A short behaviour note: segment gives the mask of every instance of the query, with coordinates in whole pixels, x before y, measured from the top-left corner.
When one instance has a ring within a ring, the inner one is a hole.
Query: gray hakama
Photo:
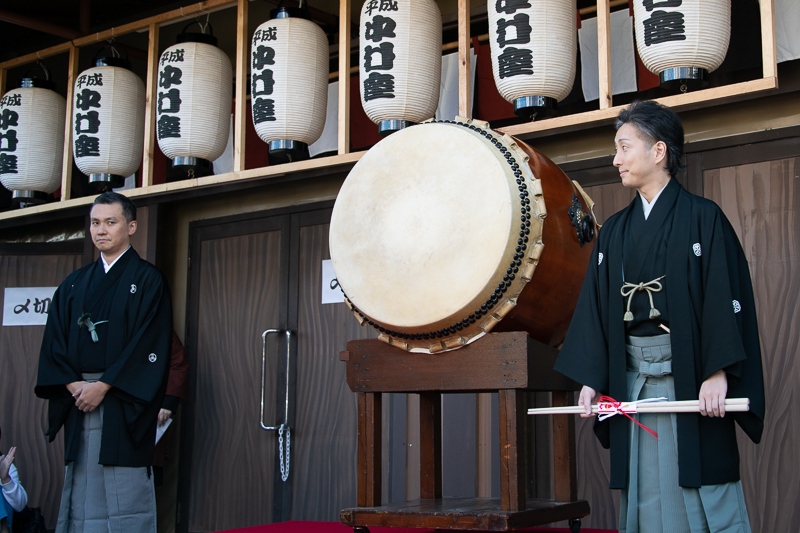
[[[156,533],[156,504],[153,482],[146,467],[137,468],[99,465],[103,415],[103,403],[98,409],[84,414],[78,458],[67,464],[64,484],[56,529],[56,533]],[[91,382],[96,380],[103,374],[84,374],[84,379]]]
[[[621,493],[619,533],[698,533],[705,532],[750,533],[750,526],[740,481],[692,488],[680,488],[678,479],[677,418],[675,414],[639,414],[633,416],[642,424],[658,433],[658,440],[631,422],[630,460],[628,488]],[[672,371],[670,336],[666,334],[652,337],[626,337],[628,399],[667,397],[670,401],[675,401],[675,389]]]

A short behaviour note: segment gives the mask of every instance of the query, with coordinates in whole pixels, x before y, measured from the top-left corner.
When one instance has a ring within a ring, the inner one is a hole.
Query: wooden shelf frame
[[[0,95],[5,93],[9,69],[61,54],[69,55],[66,125],[60,202],[0,213],[0,220],[24,217],[91,203],[94,197],[71,199],[72,169],[72,93],[77,72],[79,48],[133,32],[147,31],[149,35],[146,93],[146,114],[141,188],[124,191],[130,197],[156,196],[185,189],[202,188],[256,179],[266,179],[311,169],[336,168],[356,162],[362,153],[350,154],[350,83],[339,83],[337,154],[325,158],[248,170],[244,168],[245,157],[246,91],[250,37],[247,33],[249,0],[207,0],[78,39],[0,63]],[[156,113],[159,30],[160,26],[229,8],[237,8],[237,48],[234,60],[236,88],[234,114],[234,172],[181,182],[153,185],[153,164],[156,147]],[[613,106],[611,75],[610,36],[610,10],[617,0],[597,0],[598,33],[599,109],[582,113],[500,128],[499,131],[526,139],[546,135],[586,129],[611,123],[622,108]],[[679,111],[711,106],[758,97],[778,88],[774,14],[774,0],[760,0],[763,77],[755,80],[660,98],[656,100]],[[470,117],[470,20],[470,0],[458,0],[459,111],[462,116]],[[351,0],[339,0],[339,72],[351,72],[351,54],[341,52],[351,50],[351,21],[353,17]]]

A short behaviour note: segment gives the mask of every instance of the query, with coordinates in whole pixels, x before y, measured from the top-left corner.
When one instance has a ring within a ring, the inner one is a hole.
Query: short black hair
[[[676,113],[669,108],[649,100],[637,100],[621,111],[615,122],[615,126],[618,131],[624,124],[632,124],[638,131],[641,138],[652,145],[659,141],[664,142],[667,148],[667,162],[666,167],[671,177],[675,177],[677,173],[687,168],[682,164],[684,137],[684,132],[681,120]]]
[[[99,195],[93,202],[92,207],[99,204],[109,205],[117,203],[121,205],[122,212],[128,223],[136,220],[136,206],[129,198],[121,194],[112,191],[108,191]]]

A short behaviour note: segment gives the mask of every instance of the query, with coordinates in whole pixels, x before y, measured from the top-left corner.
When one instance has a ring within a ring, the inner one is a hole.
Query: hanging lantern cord
[[[36,64],[42,69],[45,74],[45,78],[48,82],[50,77],[49,71],[45,65],[38,60],[37,60]]]

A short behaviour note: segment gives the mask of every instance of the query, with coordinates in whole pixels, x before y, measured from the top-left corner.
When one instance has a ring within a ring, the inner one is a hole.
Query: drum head
[[[377,324],[408,332],[435,330],[461,320],[484,302],[505,273],[518,239],[519,194],[513,173],[502,153],[477,132],[463,127],[438,123],[430,123],[406,128],[384,139],[366,153],[349,174],[338,196],[332,215],[330,230],[330,249],[333,266],[340,285],[352,304]]]

